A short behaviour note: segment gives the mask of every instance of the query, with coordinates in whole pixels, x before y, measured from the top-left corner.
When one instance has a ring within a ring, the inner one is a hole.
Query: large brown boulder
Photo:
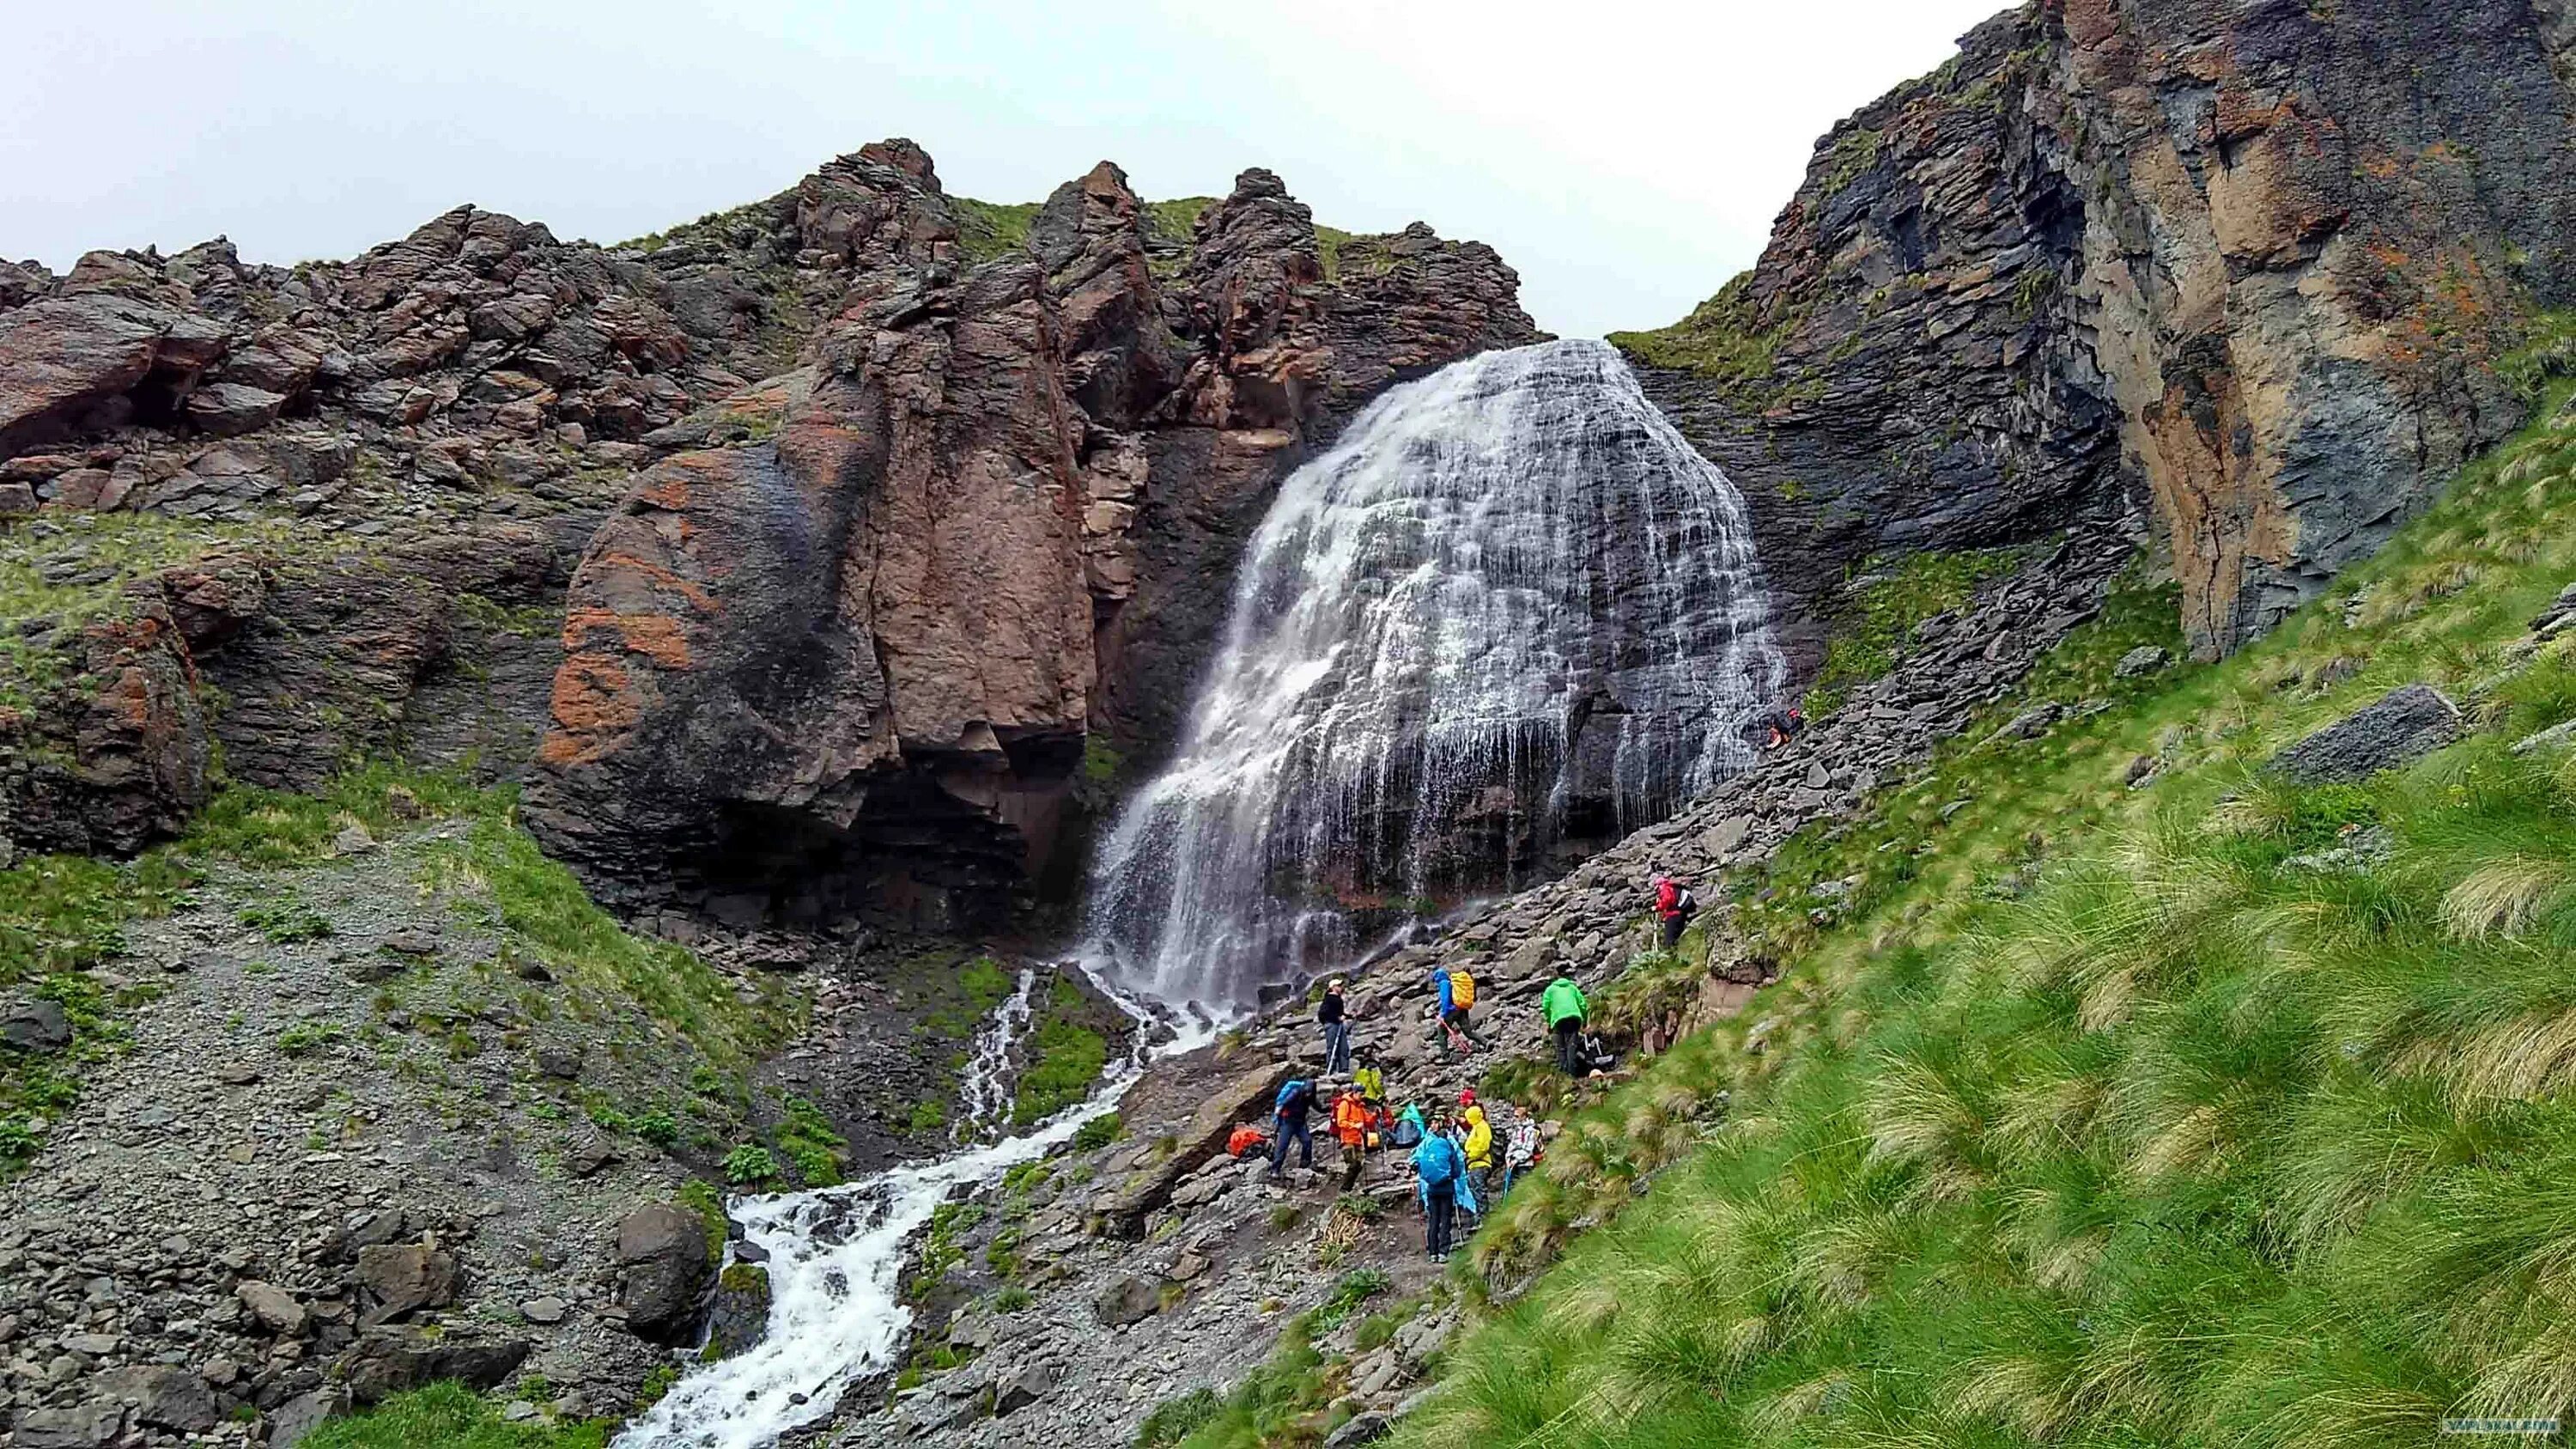
[[[705,1224],[694,1212],[675,1204],[650,1204],[633,1210],[617,1225],[616,1244],[628,1329],[650,1342],[676,1345],[693,1341],[706,1311],[715,1276]]]

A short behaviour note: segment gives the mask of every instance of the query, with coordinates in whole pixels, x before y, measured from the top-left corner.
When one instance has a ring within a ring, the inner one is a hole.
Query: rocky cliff
[[[358,757],[403,754],[532,778],[530,819],[603,889],[639,903],[679,896],[734,917],[866,907],[934,927],[958,924],[959,902],[1001,902],[1047,867],[1067,795],[1163,748],[1223,605],[1232,558],[1281,472],[1378,390],[1474,350],[1535,339],[1510,271],[1489,248],[1408,231],[1324,242],[1275,176],[1250,170],[1225,200],[1144,206],[1106,163],[1028,212],[947,197],[921,148],[894,140],[839,158],[778,197],[615,249],[560,241],[541,227],[464,207],[348,264],[247,265],[221,240],[175,255],[93,253],[62,278],[30,264],[0,268],[0,510],[24,519],[4,542],[21,612],[0,706],[0,817],[18,847],[126,852],[175,829],[206,797],[213,759],[247,783],[307,788]],[[791,860],[840,885],[774,902],[767,884]]]
[[[2227,4],[2211,0],[2041,0],[1976,29],[1950,64],[1864,108],[1825,137],[1759,264],[1673,328],[1618,338],[1649,371],[1651,389],[1749,494],[1776,579],[1810,621],[1828,609],[1837,576],[1879,552],[2009,542],[2095,515],[2149,515],[2182,583],[2186,633],[2199,653],[2223,652],[2260,632],[2386,538],[2464,458],[2520,421],[2520,404],[2492,367],[2534,313],[2576,296],[2564,239],[2576,195],[2556,177],[2570,142],[2567,8],[2553,0]],[[1801,657],[1816,659],[1819,631],[1810,622]]]

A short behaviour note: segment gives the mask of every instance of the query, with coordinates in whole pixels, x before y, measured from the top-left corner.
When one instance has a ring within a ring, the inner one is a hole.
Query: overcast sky
[[[616,241],[777,192],[829,156],[891,134],[921,141],[951,194],[1032,200],[1106,156],[1149,198],[1224,192],[1242,166],[1270,166],[1324,223],[1370,232],[1425,219],[1444,235],[1488,240],[1521,272],[1525,305],[1542,326],[1573,336],[1670,322],[1754,258],[1824,129],[1897,82],[1937,67],[1959,35],[2005,0],[1833,0],[1829,3],[1442,0],[880,4],[785,0],[374,0],[131,0],[115,5],[46,0],[16,8],[0,127],[0,254],[64,267],[90,247],[180,247],[222,232],[254,261],[350,256],[462,201],[548,223],[561,237]]]

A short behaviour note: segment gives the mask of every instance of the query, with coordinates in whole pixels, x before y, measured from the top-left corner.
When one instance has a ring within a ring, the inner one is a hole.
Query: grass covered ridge
[[[2576,759],[2514,743],[2576,714],[2576,642],[2528,650],[2524,623],[2576,573],[2576,426],[2542,423],[2469,471],[2428,516],[2267,639],[2225,664],[2112,682],[2117,650],[2164,627],[2141,589],[2073,638],[1998,715],[2034,698],[2109,697],[2115,706],[2029,742],[1952,741],[1925,779],[1883,792],[1867,821],[1801,835],[1743,892],[1741,929],[1789,968],[1738,1020],[1683,1044],[1575,1122],[1473,1247],[1478,1267],[1508,1282],[1563,1249],[1554,1269],[1455,1350],[1442,1394],[1401,1428],[1403,1445],[2358,1445],[2427,1443],[2443,1417],[2576,1415],[2576,794]],[[2356,786],[2293,789],[2260,769],[2282,747],[2398,685],[2425,680],[2464,700],[2477,733],[2410,769]],[[1609,1224],[1564,1247],[1581,1220]]]

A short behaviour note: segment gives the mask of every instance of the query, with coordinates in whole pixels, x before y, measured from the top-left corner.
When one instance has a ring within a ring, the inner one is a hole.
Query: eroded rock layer
[[[1342,265],[1367,277],[1356,302],[1326,279],[1311,219],[1268,172],[1252,171],[1201,216],[1179,267],[1157,266],[1134,194],[1107,164],[1058,190],[1032,221],[1028,249],[970,266],[955,209],[927,169],[863,154],[829,168],[851,263],[844,291],[807,347],[771,442],[678,456],[653,469],[592,542],[567,599],[566,650],[529,815],[551,845],[606,880],[641,893],[675,880],[724,914],[747,918],[879,908],[943,929],[999,918],[1020,882],[1044,872],[1069,790],[1090,754],[1159,742],[1214,630],[1234,552],[1282,469],[1384,384],[1471,351],[1534,337],[1491,251],[1407,232]]]
[[[2461,460],[2520,420],[2521,405],[2491,366],[2536,312],[2576,297],[2566,237],[2576,197],[2561,177],[2570,131],[2567,7],[2558,0],[2235,4],[2211,0],[2043,0],[1977,28],[1950,64],[1866,107],[1825,138],[1759,265],[1674,328],[1620,339],[1659,371],[1648,386],[1745,489],[1782,590],[1816,599],[1846,567],[1881,551],[2008,542],[2123,509],[2153,517],[2183,585],[2186,636],[2210,654],[2258,634],[2385,538]],[[1796,651],[1811,662],[1821,646],[1813,629]]]

